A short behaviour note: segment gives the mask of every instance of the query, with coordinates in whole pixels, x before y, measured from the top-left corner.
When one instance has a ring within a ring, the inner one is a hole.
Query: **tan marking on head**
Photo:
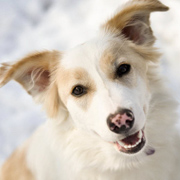
[[[85,69],[81,68],[69,69],[65,69],[61,67],[59,70],[57,82],[59,88],[60,96],[64,104],[66,105],[67,103],[68,98],[72,98],[77,102],[79,106],[81,106],[84,110],[88,108],[92,100],[93,96],[93,94],[96,90],[96,86],[94,81],[90,76],[89,74]],[[71,94],[73,89],[76,85],[82,85],[87,88],[87,94],[86,94],[81,97],[76,97]]]
[[[155,61],[155,58],[159,57],[155,50],[150,48],[140,48],[142,47],[129,42],[123,43],[123,47],[118,40],[116,43],[115,41],[110,44],[108,49],[106,49],[101,57],[99,62],[101,70],[105,74],[107,78],[118,83],[120,83],[126,86],[131,88],[135,86],[137,82],[137,75],[139,75],[144,79],[146,80],[147,65],[150,60]],[[128,64],[132,67],[131,68],[130,72],[128,74],[118,78],[116,74],[117,68],[122,64]],[[149,52],[153,53],[151,54],[151,56]],[[152,58],[154,59],[149,59]]]
[[[116,59],[116,58],[113,53],[109,50],[105,50],[105,51],[100,59],[100,64],[99,62],[101,70],[111,79],[114,79],[115,74],[114,71],[115,71],[114,68],[114,63]]]
[[[26,155],[27,145],[22,148],[15,151],[10,157],[3,165],[1,171],[2,174],[1,175],[2,179],[0,180],[35,180],[31,172],[28,168],[26,160]]]

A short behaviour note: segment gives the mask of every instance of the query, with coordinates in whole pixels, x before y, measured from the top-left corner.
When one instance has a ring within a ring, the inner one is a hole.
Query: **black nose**
[[[107,117],[107,122],[109,129],[115,133],[119,134],[128,132],[132,127],[134,123],[134,116],[132,111],[128,109],[120,109],[114,114],[110,114],[108,118]]]

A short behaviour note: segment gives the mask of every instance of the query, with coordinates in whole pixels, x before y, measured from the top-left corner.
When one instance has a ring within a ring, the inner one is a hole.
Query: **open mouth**
[[[136,133],[125,138],[121,140],[114,143],[116,147],[117,147],[119,151],[130,154],[136,153],[138,152],[144,147],[145,143],[146,139],[145,141],[144,131],[142,130],[141,130],[137,132]]]

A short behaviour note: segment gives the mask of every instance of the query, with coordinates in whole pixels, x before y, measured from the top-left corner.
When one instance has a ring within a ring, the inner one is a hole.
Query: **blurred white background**
[[[57,49],[63,51],[73,47],[93,37],[101,24],[107,19],[112,16],[114,11],[123,3],[128,0],[43,0],[0,0],[0,62],[11,61],[17,60],[27,54],[34,51]],[[30,96],[16,83],[12,81],[4,87],[0,89],[0,166],[13,150],[29,137],[38,126],[45,121],[45,114],[41,111],[41,107],[34,104]],[[164,53],[161,60],[162,64],[162,70],[165,76],[167,76],[169,80],[169,85],[172,89],[178,100],[180,103],[180,18],[180,0],[160,0],[162,2],[170,7],[170,11],[164,12],[153,13],[151,17],[153,30],[157,38],[156,46],[160,48],[160,51]]]

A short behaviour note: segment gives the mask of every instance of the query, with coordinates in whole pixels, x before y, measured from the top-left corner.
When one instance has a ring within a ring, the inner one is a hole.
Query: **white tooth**
[[[138,134],[138,138],[141,139],[143,135],[142,130],[140,130]]]
[[[125,145],[124,148],[128,149],[128,145]]]
[[[136,145],[140,144],[141,143],[141,139],[139,139],[137,143],[136,141]]]
[[[131,146],[133,147],[132,148],[136,146],[135,144]]]
[[[126,145],[121,141],[117,141],[119,145],[124,147]]]

